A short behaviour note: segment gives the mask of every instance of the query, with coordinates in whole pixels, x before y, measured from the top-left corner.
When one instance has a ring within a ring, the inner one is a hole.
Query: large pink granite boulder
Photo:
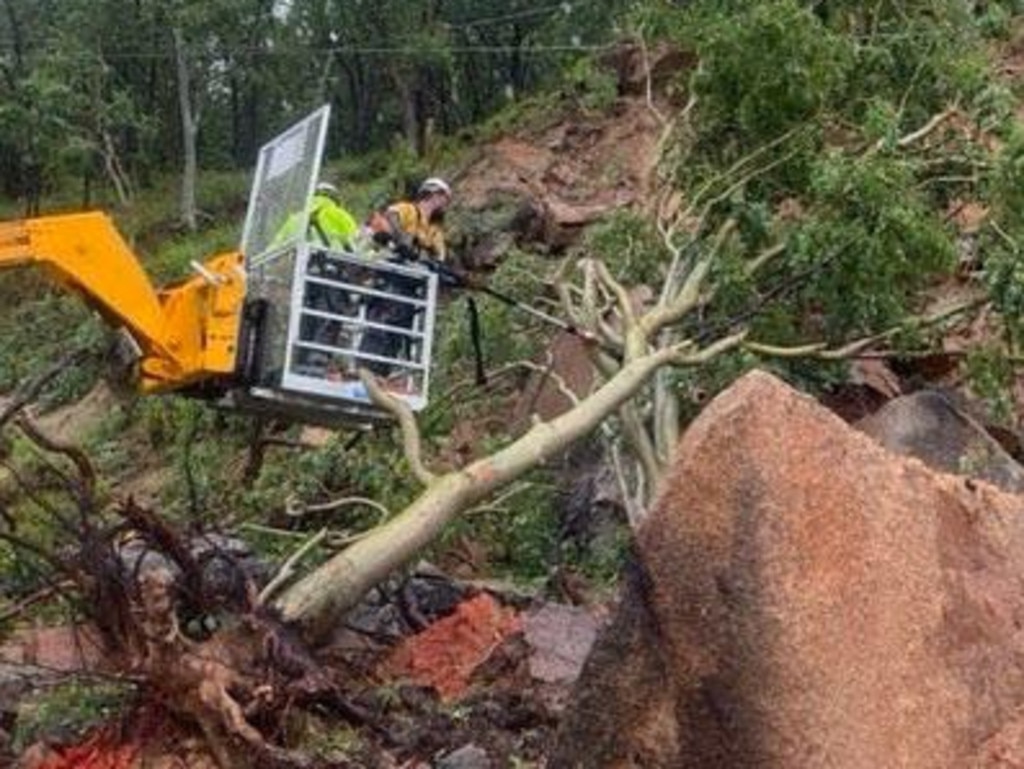
[[[1021,707],[1024,703],[1024,500],[968,478],[934,472],[916,459],[896,456],[771,375],[755,371],[712,402],[684,436],[668,483],[638,536],[638,551],[619,616],[592,654],[549,767],[658,767],[920,769],[1024,766]]]

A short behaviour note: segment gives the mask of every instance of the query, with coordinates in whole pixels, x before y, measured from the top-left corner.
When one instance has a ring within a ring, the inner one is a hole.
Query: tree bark
[[[339,56],[338,59],[344,70],[350,104],[350,145],[356,152],[364,152],[371,146],[373,107],[373,88],[369,86],[364,63],[356,54],[347,56]]]
[[[193,101],[188,61],[183,35],[179,27],[172,28],[177,76],[177,85],[183,144],[183,172],[180,205],[180,214],[182,222],[192,231],[197,230],[197,212],[196,195],[197,173],[197,150],[198,118]]]
[[[403,126],[405,135],[411,150],[416,157],[422,157],[425,153],[426,148],[425,143],[426,132],[422,90],[418,84],[419,75],[415,73],[405,73],[396,76],[397,83],[402,102]]]
[[[98,137],[106,173],[115,190],[119,203],[123,206],[129,205],[133,197],[132,186],[129,178],[120,161],[114,141],[109,131],[101,129]]]

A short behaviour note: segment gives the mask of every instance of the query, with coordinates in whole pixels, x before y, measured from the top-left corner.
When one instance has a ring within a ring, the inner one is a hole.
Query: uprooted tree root
[[[314,706],[362,727],[370,720],[344,697],[332,672],[318,664],[299,637],[257,601],[258,590],[228,553],[213,552],[232,579],[209,579],[210,556],[197,556],[189,541],[160,517],[129,500],[115,509],[114,521],[100,517],[94,495],[94,474],[85,453],[47,438],[26,415],[7,412],[2,417],[19,428],[49,464],[48,483],[62,486],[74,505],[62,506],[49,502],[41,506],[68,540],[49,549],[24,537],[14,519],[0,521],[0,537],[45,563],[56,591],[79,606],[98,631],[111,672],[137,683],[143,697],[201,730],[213,757],[221,767],[306,767],[316,763],[307,754],[280,744],[289,713]],[[14,475],[28,494],[32,482]]]
[[[158,565],[127,570],[113,542],[103,547],[116,564],[93,570],[93,594],[105,596],[94,603],[97,616],[107,616],[100,624],[107,646],[121,651],[116,658],[133,679],[142,681],[143,692],[171,712],[198,726],[219,766],[311,767],[315,762],[304,753],[278,744],[273,737],[287,733],[285,719],[298,709],[317,707],[358,726],[372,725],[368,716],[346,700],[332,671],[319,664],[299,637],[256,600],[257,587],[246,580],[235,594],[215,594],[208,587],[201,566],[182,539],[163,520],[129,502],[119,509],[134,535],[142,538]],[[183,630],[183,617],[211,617],[214,611],[221,618],[219,627],[205,637],[195,638]]]

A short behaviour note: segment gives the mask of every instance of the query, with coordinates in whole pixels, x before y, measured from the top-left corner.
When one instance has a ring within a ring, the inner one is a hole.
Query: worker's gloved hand
[[[389,245],[393,240],[393,236],[390,232],[384,231],[373,232],[372,239],[376,244],[383,246]]]
[[[414,247],[405,243],[396,243],[393,248],[395,253],[401,262],[415,262],[419,260],[420,256],[418,250]]]

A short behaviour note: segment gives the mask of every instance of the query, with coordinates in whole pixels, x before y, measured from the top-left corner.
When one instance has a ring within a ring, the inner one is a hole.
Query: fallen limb
[[[282,565],[277,573],[260,592],[256,601],[257,606],[263,606],[272,597],[288,582],[295,577],[297,564],[327,537],[327,529],[320,530],[300,546]]]
[[[66,456],[78,470],[81,481],[80,498],[80,507],[91,507],[95,492],[96,482],[96,474],[91,461],[83,450],[74,444],[57,440],[47,436],[37,424],[26,415],[22,414],[16,417],[15,422],[19,429],[31,440],[46,451]]]
[[[376,511],[383,520],[391,516],[391,511],[380,503],[370,498],[357,496],[340,498],[329,502],[316,504],[307,504],[302,502],[293,495],[286,500],[285,511],[288,516],[299,518],[311,513],[331,512],[345,507],[356,506],[363,506],[368,507]]]
[[[978,298],[955,304],[948,308],[928,315],[910,318],[905,324],[894,326],[876,334],[866,336],[837,347],[833,347],[823,342],[792,346],[778,346],[750,341],[744,343],[744,347],[751,352],[764,356],[782,358],[807,358],[825,360],[844,360],[863,356],[868,348],[892,337],[910,328],[919,329],[935,325],[956,316],[981,307],[989,303],[987,298]]]
[[[407,563],[429,544],[456,515],[482,501],[496,489],[542,463],[597,427],[605,417],[634,395],[654,371],[674,359],[676,349],[655,351],[623,365],[617,374],[578,406],[550,421],[536,424],[523,436],[491,456],[480,459],[459,470],[437,476],[408,507],[287,589],[274,604],[284,621],[297,624],[314,640],[324,637],[331,627],[374,586],[394,570]]]

